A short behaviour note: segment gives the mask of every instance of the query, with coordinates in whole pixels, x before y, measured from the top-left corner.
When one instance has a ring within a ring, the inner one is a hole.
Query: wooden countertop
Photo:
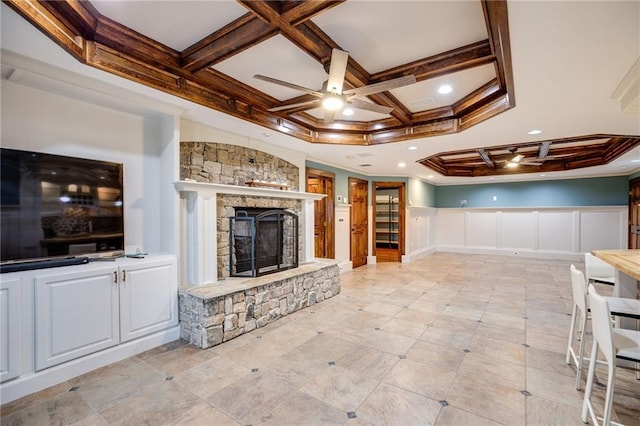
[[[624,273],[640,281],[640,250],[595,250],[591,252],[596,257],[613,266]]]

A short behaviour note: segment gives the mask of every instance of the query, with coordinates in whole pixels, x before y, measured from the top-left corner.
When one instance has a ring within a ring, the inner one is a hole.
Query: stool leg
[[[573,339],[574,339],[575,329],[577,310],[577,305],[574,303],[573,307],[571,319],[569,336],[568,340],[566,356],[566,362],[569,366],[571,362],[571,354]]]
[[[598,347],[597,341],[594,338],[587,377],[587,381],[585,389],[581,418],[584,423],[588,423],[588,415],[591,414],[592,418],[596,418],[592,411],[590,398],[592,393],[595,371],[596,362]],[[597,425],[597,420],[593,422]]]
[[[583,367],[584,353],[585,347],[586,333],[586,329],[587,315],[584,311],[581,318],[581,327],[580,338],[579,353],[577,359],[576,389],[580,391],[581,383],[581,375]]]

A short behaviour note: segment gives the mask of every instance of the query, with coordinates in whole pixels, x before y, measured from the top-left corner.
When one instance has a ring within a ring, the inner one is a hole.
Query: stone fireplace
[[[298,310],[322,301],[340,292],[339,269],[337,261],[314,259],[314,202],[325,195],[297,191],[299,173],[296,167],[283,160],[255,150],[214,143],[189,142],[181,144],[181,180],[174,185],[180,194],[181,252],[179,303],[181,338],[201,348],[208,348],[265,325]],[[246,236],[248,232],[231,228],[240,211],[257,215],[274,210],[287,213],[271,220],[271,225],[277,229],[273,244],[277,249],[273,256],[277,265],[266,265],[264,270],[276,269],[270,274],[255,273],[244,265],[238,271],[234,235]]]

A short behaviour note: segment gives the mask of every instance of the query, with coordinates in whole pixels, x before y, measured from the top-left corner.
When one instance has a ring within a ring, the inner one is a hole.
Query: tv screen
[[[73,256],[101,256],[121,253],[124,247],[123,206],[123,164],[42,153],[0,148],[0,175],[1,245],[0,250],[1,264]]]

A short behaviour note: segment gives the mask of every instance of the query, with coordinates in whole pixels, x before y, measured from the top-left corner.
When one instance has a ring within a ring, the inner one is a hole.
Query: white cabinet
[[[85,268],[43,272],[35,276],[36,372],[46,368],[166,329],[177,324],[177,282],[176,263],[174,257],[167,256],[156,259],[122,259],[113,264],[95,265]]]
[[[121,342],[132,340],[154,332],[163,330],[178,323],[176,307],[177,303],[177,274],[176,263],[172,261],[158,260],[139,264],[133,263],[120,269],[120,336]]]
[[[112,267],[103,267],[89,271],[81,270],[63,273],[51,271],[35,278],[36,371],[85,355],[119,344],[119,309],[117,279],[117,270]]]
[[[22,332],[22,280],[19,275],[13,274],[8,274],[0,279],[0,382],[12,379],[18,376],[20,371],[20,358],[22,342],[21,336]]]

